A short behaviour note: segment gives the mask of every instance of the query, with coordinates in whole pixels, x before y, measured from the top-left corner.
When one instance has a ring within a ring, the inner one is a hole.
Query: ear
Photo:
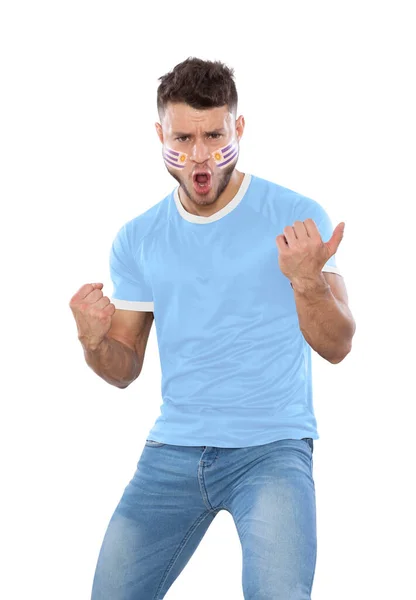
[[[241,114],[236,121],[235,125],[237,137],[239,141],[240,140],[243,134],[245,125],[245,121],[243,116]]]
[[[162,127],[160,123],[155,123],[155,126],[158,137],[162,144],[163,144],[163,131]]]

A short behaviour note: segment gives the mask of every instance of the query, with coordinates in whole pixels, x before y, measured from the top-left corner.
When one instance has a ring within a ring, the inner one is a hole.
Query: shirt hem
[[[192,446],[203,447],[232,448],[237,448],[259,446],[264,445],[285,439],[295,439],[310,438],[314,440],[320,439],[316,430],[312,431],[298,429],[290,431],[286,430],[275,433],[261,439],[252,440],[248,443],[246,442],[234,442],[218,439],[214,439],[209,437],[196,439],[187,436],[185,440],[183,438],[167,436],[149,433],[146,440],[150,440],[169,445],[174,445],[190,447]]]

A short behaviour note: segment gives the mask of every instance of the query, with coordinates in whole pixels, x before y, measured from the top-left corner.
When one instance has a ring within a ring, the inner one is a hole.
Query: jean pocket
[[[146,440],[145,445],[145,446],[152,447],[161,447],[167,444],[160,442],[152,440]]]
[[[312,454],[313,454],[314,445],[313,444],[313,439],[311,438],[302,438],[302,440],[306,442],[308,445],[310,449]]]

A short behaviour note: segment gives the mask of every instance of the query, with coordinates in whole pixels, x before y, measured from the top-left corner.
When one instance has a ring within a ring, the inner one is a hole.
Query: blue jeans
[[[170,445],[147,440],[132,479],[126,487],[110,521],[100,550],[93,583],[92,600],[161,600],[188,562],[219,510],[227,510],[233,517],[242,548],[242,587],[245,600],[310,600],[315,569],[317,548],[315,490],[313,478],[313,440],[309,438],[280,440],[260,446],[233,448]]]

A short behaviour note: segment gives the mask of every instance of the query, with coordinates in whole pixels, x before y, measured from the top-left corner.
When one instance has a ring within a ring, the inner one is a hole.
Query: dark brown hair
[[[160,83],[157,92],[157,111],[162,118],[167,102],[183,102],[197,109],[203,109],[227,105],[232,113],[237,110],[238,97],[234,79],[234,70],[219,61],[207,61],[193,57],[189,57],[184,61],[176,65],[173,70],[159,78]]]

